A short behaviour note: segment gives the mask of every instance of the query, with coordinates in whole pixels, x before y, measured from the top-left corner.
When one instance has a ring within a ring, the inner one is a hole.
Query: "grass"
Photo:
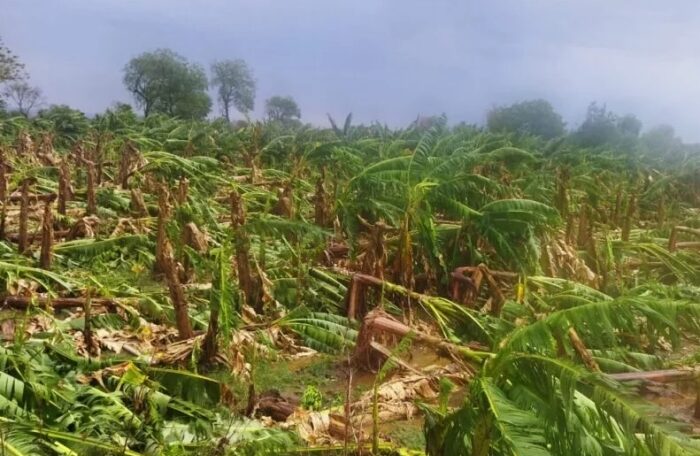
[[[395,446],[412,450],[423,450],[426,445],[425,437],[423,431],[423,419],[411,419],[413,420],[390,423],[386,426],[388,430],[384,429],[382,430],[385,434]]]
[[[253,380],[259,392],[275,389],[283,393],[301,396],[308,385],[314,386],[325,393],[329,385],[333,385],[337,381],[335,360],[331,356],[320,354],[310,359],[295,360],[285,359],[274,354],[267,357],[257,357],[253,362]]]

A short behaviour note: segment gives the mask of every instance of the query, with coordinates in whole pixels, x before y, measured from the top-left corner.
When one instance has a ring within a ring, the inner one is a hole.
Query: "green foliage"
[[[78,257],[87,258],[118,249],[136,249],[142,247],[146,247],[150,245],[148,238],[142,235],[126,235],[104,239],[78,239],[57,244],[54,251],[58,254],[65,255],[69,257]]]
[[[641,138],[642,143],[653,155],[666,156],[683,155],[683,146],[682,142],[675,134],[675,130],[670,125],[660,125],[651,128],[644,133]]]
[[[24,66],[16,55],[4,45],[0,38],[0,84],[10,81],[21,79],[24,74]]]
[[[642,128],[642,124],[640,120],[635,116],[631,114],[627,114],[617,119],[617,127],[623,136],[632,137],[638,137]]]
[[[219,384],[210,378],[180,370],[150,368],[144,371],[130,363],[121,375],[105,372],[99,385],[93,386],[77,382],[81,370],[86,368],[84,361],[69,351],[51,350],[44,351],[41,347],[24,346],[12,350],[0,349],[0,408],[4,416],[0,419],[0,445],[7,454],[92,454],[98,452],[136,456],[146,454],[199,454],[217,446],[221,440],[214,435],[225,435],[233,454],[258,454],[289,447],[294,443],[287,434],[262,428],[258,424],[227,416],[222,410],[213,411],[209,408],[218,401]],[[40,420],[50,420],[53,424],[48,426]],[[183,418],[190,420],[190,425],[185,424]]]
[[[176,114],[178,101],[153,101],[148,118],[140,118],[126,105],[118,105],[92,120],[66,109],[53,109],[36,119],[14,118],[0,122],[0,143],[6,151],[10,193],[26,175],[37,179],[31,193],[57,192],[57,170],[15,153],[27,133],[37,145],[43,133],[55,133],[55,151],[75,168],[71,182],[76,191],[65,216],[56,217],[52,269],[39,269],[40,206],[32,201],[28,229],[36,239],[28,254],[19,254],[12,241],[18,228],[15,206],[8,206],[4,242],[0,242],[0,288],[12,295],[80,298],[85,295],[116,300],[116,306],[96,307],[89,320],[98,339],[116,337],[153,345],[153,352],[112,356],[104,345],[100,356],[82,357],[86,318],[79,308],[52,313],[37,306],[12,314],[1,330],[11,335],[0,346],[0,447],[8,454],[265,454],[300,444],[287,433],[262,428],[258,422],[231,416],[228,404],[245,402],[247,368],[258,392],[274,387],[301,396],[306,408],[323,409],[330,385],[338,382],[337,367],[356,346],[359,324],[345,317],[352,289],[365,312],[374,306],[411,316],[413,325],[441,350],[458,359],[469,378],[465,403],[451,408],[452,383],[440,380],[436,405],[419,404],[425,416],[425,442],[427,454],[534,455],[692,454],[695,446],[654,409],[605,374],[660,369],[696,360],[676,353],[696,342],[700,329],[700,261],[693,248],[700,221],[696,209],[700,196],[696,151],[665,130],[637,138],[639,124],[630,116],[620,118],[596,107],[580,137],[545,140],[556,135],[522,119],[538,106],[526,104],[496,110],[513,123],[490,132],[467,126],[450,127],[445,117],[420,118],[403,131],[376,125],[331,124],[330,130],[297,125],[298,109],[273,111],[270,123],[233,126],[224,121],[190,120],[203,113]],[[171,292],[161,274],[150,272],[155,264],[157,189],[161,182],[169,188],[172,216],[165,225],[196,338],[173,344]],[[79,140],[89,153],[100,144],[102,173],[96,199],[100,221],[89,238],[59,240],[84,215],[86,175],[68,153]],[[204,372],[197,361],[208,322],[218,321],[218,361],[226,359],[236,371]],[[142,190],[148,215],[132,218],[131,193],[117,182],[125,142],[136,145],[128,185]],[[372,383],[375,397],[409,343],[404,338]],[[199,71],[174,54],[160,52],[168,69],[199,80]],[[303,346],[327,353],[310,364],[277,351]],[[374,294],[366,284],[351,289],[349,276],[358,272],[377,276],[382,290]],[[467,277],[455,288],[455,267],[494,272],[492,277]],[[241,195],[246,220],[231,219],[231,191]],[[187,238],[189,222],[198,227],[206,246]],[[253,88],[231,95],[249,109]],[[243,295],[251,290],[260,309],[254,316]],[[254,285],[246,289],[239,263],[247,267]],[[325,214],[323,226],[316,226],[317,210]],[[573,342],[573,330],[591,356]],[[178,359],[171,365],[153,365],[163,359]]]
[[[245,61],[239,59],[233,60],[218,61],[212,64],[211,69],[212,75],[211,84],[216,88],[218,101],[221,105],[222,112],[227,121],[230,121],[230,110],[232,107],[245,115],[254,109],[254,104],[256,85],[252,72]]]
[[[700,308],[697,304],[679,301],[662,301],[636,296],[613,301],[605,300],[554,312],[545,318],[515,329],[500,341],[497,355],[486,362],[478,377],[471,384],[468,402],[462,409],[444,418],[435,411],[431,411],[426,430],[429,436],[442,435],[445,444],[433,448],[429,454],[473,454],[481,448],[490,447],[493,454],[592,455],[605,454],[605,448],[630,454],[690,454],[693,442],[674,433],[667,422],[656,420],[645,405],[627,395],[619,385],[601,375],[589,371],[560,356],[562,350],[571,356],[575,353],[565,334],[569,328],[575,328],[587,347],[593,350],[606,350],[637,345],[647,350],[658,350],[656,343],[663,339],[677,342],[681,327],[696,332],[700,321]],[[643,358],[627,356],[631,366],[649,367]],[[645,333],[636,340],[623,336],[639,330],[641,321]]]
[[[138,118],[131,105],[124,103],[116,103],[111,107],[106,109],[104,113],[96,115],[94,121],[96,129],[100,131],[113,132],[121,134],[128,133],[129,130],[137,125]]]
[[[516,103],[510,106],[493,108],[487,115],[487,125],[490,130],[496,132],[510,132],[522,134],[529,134],[548,139],[559,137],[565,134],[565,125],[560,115],[556,113],[550,103],[541,99]]]
[[[236,299],[236,291],[230,280],[231,276],[230,251],[226,246],[222,246],[216,254],[214,264],[212,268],[212,288],[210,294],[210,312],[218,312],[221,328],[221,336],[226,340],[230,339],[233,331],[238,326],[239,314],[239,305]]]
[[[75,142],[87,132],[89,128],[89,120],[83,112],[72,108],[66,105],[52,105],[47,108],[43,109],[38,112],[36,122],[44,128],[54,130],[58,144],[67,147]]]
[[[596,147],[608,144],[615,144],[625,140],[634,139],[638,137],[642,127],[641,121],[636,116],[629,114],[620,117],[611,112],[604,106],[599,106],[594,102],[589,105],[586,118],[576,132],[574,138],[581,144],[588,147]]]
[[[306,387],[301,398],[301,405],[304,409],[313,411],[314,410],[320,410],[322,406],[323,401],[323,397],[320,391],[313,385],[310,385]]]
[[[206,74],[200,66],[187,62],[185,58],[168,49],[160,49],[155,51],[144,53],[134,58],[124,67],[124,83],[128,91],[132,93],[138,106],[143,108],[145,117],[155,113],[161,113],[186,119],[202,119],[210,112],[211,101],[206,91],[208,87]]]
[[[274,96],[265,101],[265,110],[268,120],[275,122],[279,122],[283,124],[288,124],[295,119],[299,119],[301,116],[300,110],[295,100],[289,96]]]
[[[352,347],[357,337],[356,325],[344,317],[331,314],[315,312],[306,312],[302,308],[281,319],[278,324],[295,332],[301,337],[306,345],[316,350],[329,353],[340,353]]]
[[[416,422],[412,421],[406,422],[397,422],[387,433],[388,437],[395,446],[403,448],[397,454],[406,456],[423,454],[426,447],[426,440],[424,435],[421,431],[421,427],[419,421],[415,420]]]

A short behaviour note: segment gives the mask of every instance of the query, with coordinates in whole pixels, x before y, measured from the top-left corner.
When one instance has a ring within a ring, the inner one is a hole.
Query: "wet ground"
[[[643,398],[658,406],[660,417],[668,417],[684,424],[681,430],[684,432],[693,434],[700,435],[700,419],[695,417],[697,396],[700,386],[697,380],[690,380],[676,383],[662,384],[652,384],[640,387],[639,391]]]
[[[263,382],[265,387],[277,389],[283,396],[300,399],[307,387],[312,386],[318,389],[322,394],[325,408],[345,404],[348,388],[348,376],[350,376],[350,402],[355,401],[364,393],[372,389],[377,374],[348,368],[348,359],[319,355],[289,360],[279,360],[273,368],[287,371],[290,374],[280,375],[268,370],[269,377]],[[379,431],[383,441],[388,441],[397,446],[412,449],[423,449],[425,444],[423,433],[423,417],[419,415],[406,419],[380,422]],[[430,348],[416,344],[402,359],[411,366],[419,370],[434,366],[446,366],[451,360],[439,356]],[[450,400],[451,405],[458,406],[463,402],[464,394],[458,388],[453,394]],[[369,423],[364,432],[371,433],[371,423]],[[401,375],[398,369],[393,375]],[[390,376],[383,380],[389,380]]]
[[[318,354],[313,356],[289,360],[278,359],[272,365],[264,366],[265,378],[262,378],[261,387],[277,389],[284,396],[299,400],[308,387],[318,388],[323,397],[323,408],[339,407],[345,403],[349,386],[350,402],[358,400],[362,394],[371,390],[376,378],[375,373],[359,371],[348,367],[348,359]],[[663,384],[657,383],[630,385],[630,392],[658,407],[649,409],[650,414],[656,414],[660,421],[681,422],[680,431],[689,434],[700,435],[700,420],[695,418],[696,400],[699,384],[694,381]],[[379,428],[382,441],[389,442],[397,447],[420,450],[424,448],[425,442],[423,435],[423,417],[418,415],[407,418],[381,422]],[[433,349],[416,344],[410,351],[401,357],[407,364],[419,370],[427,369],[431,366],[444,366],[450,363],[449,359],[440,357]],[[451,407],[458,408],[463,404],[467,392],[465,388],[456,388],[450,396],[449,403]],[[406,371],[396,370],[393,375],[407,375]],[[364,429],[367,434],[371,434],[371,422]],[[383,381],[390,380],[390,376]]]

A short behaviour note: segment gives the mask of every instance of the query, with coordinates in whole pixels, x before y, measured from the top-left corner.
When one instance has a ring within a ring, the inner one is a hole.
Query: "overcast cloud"
[[[696,127],[700,114],[700,1],[605,0],[351,0],[0,0],[0,37],[25,62],[33,83],[41,87],[50,103],[66,103],[89,113],[101,112],[115,101],[132,101],[122,85],[122,68],[130,58],[144,51],[167,47],[208,68],[214,59],[243,58],[253,67],[258,84],[256,112],[260,116],[264,99],[276,94],[293,96],[300,104],[303,120],[324,125],[327,111],[339,118],[352,111],[357,122],[381,121],[394,126],[407,124],[418,115],[446,113],[450,121],[482,122],[489,107],[530,98],[547,98],[573,128],[582,121],[588,103],[597,100],[619,114],[635,113],[647,127],[669,122],[686,141],[700,141],[700,130]]]

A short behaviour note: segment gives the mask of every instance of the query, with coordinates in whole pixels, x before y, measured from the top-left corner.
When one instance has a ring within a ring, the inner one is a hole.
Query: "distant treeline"
[[[238,111],[245,120],[240,120],[232,126],[245,126],[250,122],[249,113],[254,109],[257,85],[252,70],[246,62],[240,59],[213,61],[208,76],[203,67],[168,49],[159,49],[134,57],[124,67],[123,82],[133,97],[135,108],[125,103],[117,103],[91,120],[104,123],[107,118],[117,123],[126,124],[140,121],[135,109],[140,109],[143,118],[159,115],[193,121],[204,121],[211,117],[213,102],[208,90],[213,89],[222,119],[231,124],[231,111]],[[647,152],[680,157],[698,153],[700,147],[684,144],[670,125],[658,125],[642,131],[642,122],[633,114],[619,115],[594,102],[589,105],[585,119],[578,128],[568,129],[562,118],[547,100],[537,99],[518,102],[511,105],[495,107],[488,112],[486,124],[483,128],[493,132],[540,137],[546,140],[563,138],[582,147],[609,147],[640,148]],[[78,137],[90,128],[90,121],[85,114],[66,105],[51,105],[46,107],[40,88],[30,85],[22,61],[0,42],[0,117],[34,117],[37,122],[51,122],[58,133]],[[275,123],[285,128],[301,128],[301,111],[296,101],[290,96],[273,96],[265,101],[265,121]],[[411,127],[426,128],[437,125],[448,125],[445,116],[419,117]],[[329,116],[331,129],[341,131],[334,120]],[[350,127],[351,116],[348,116],[344,130]]]

